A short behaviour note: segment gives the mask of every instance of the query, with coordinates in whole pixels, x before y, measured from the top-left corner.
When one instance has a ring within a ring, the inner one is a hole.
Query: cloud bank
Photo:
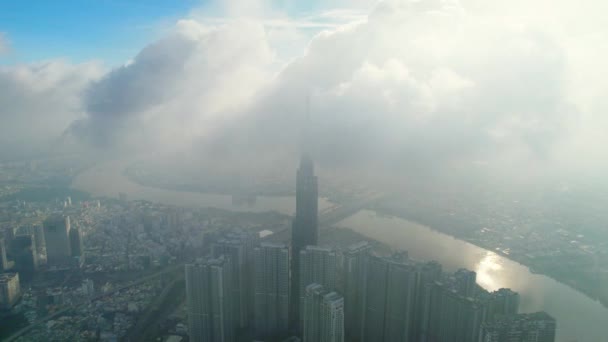
[[[22,97],[24,102],[0,113],[12,133],[26,130],[31,117],[52,118],[53,131],[35,133],[41,136],[57,134],[62,128],[85,144],[104,149],[137,152],[153,150],[193,150],[202,160],[266,160],[288,158],[299,152],[307,97],[311,104],[311,119],[308,136],[311,153],[326,167],[374,166],[397,171],[405,169],[423,175],[481,168],[533,171],[541,167],[575,168],[579,164],[591,169],[601,165],[598,152],[607,142],[602,133],[608,122],[602,115],[608,107],[601,93],[607,84],[601,74],[608,51],[597,44],[608,38],[595,9],[604,5],[598,1],[573,10],[569,2],[498,2],[495,7],[478,0],[383,1],[364,17],[343,11],[325,13],[323,21],[339,16],[340,25],[317,25],[321,30],[310,40],[296,59],[284,60],[284,49],[297,49],[283,43],[311,28],[300,20],[239,16],[212,21],[196,16],[179,21],[171,33],[144,48],[133,60],[100,76],[99,69],[89,65],[72,66],[55,62],[42,66],[7,67],[0,72],[0,104]],[[50,85],[45,91],[36,90],[40,79]],[[589,20],[582,23],[571,21],[588,15]],[[346,13],[353,18],[352,23],[343,23]],[[30,84],[17,75],[29,74]],[[48,68],[64,71],[60,77]],[[239,1],[232,2],[231,8],[239,8]],[[561,20],[572,24],[564,29]]]
[[[73,64],[63,61],[57,60],[25,65],[9,66],[0,66],[0,157],[7,158],[17,158],[23,155],[51,152],[52,147],[60,140],[66,129],[74,120],[84,116],[81,106],[81,98],[83,94],[83,89],[87,87],[91,81],[101,76],[103,69],[96,63]]]
[[[250,100],[253,94],[272,78],[266,69],[273,61],[273,52],[265,42],[263,26],[245,22],[210,29],[192,20],[182,20],[177,23],[175,31],[166,37],[146,47],[130,63],[113,70],[89,86],[83,99],[87,117],[72,124],[70,131],[91,144],[109,148],[124,147],[138,148],[172,146],[189,141],[212,130],[236,107],[242,106]]]

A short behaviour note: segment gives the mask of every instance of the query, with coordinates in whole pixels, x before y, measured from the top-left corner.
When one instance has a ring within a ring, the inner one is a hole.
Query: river
[[[579,292],[548,277],[531,273],[528,268],[507,258],[469,243],[435,231],[428,227],[402,219],[378,215],[375,212],[364,210],[338,223],[338,226],[350,229],[395,248],[406,249],[413,258],[424,260],[437,260],[448,272],[462,267],[476,271],[478,284],[490,291],[505,287],[519,292],[521,299],[520,308],[521,312],[546,311],[557,319],[557,342],[608,342],[608,309]],[[117,197],[120,192],[127,194],[129,199],[139,199],[181,206],[196,207],[204,207],[209,206],[231,210],[244,211],[264,211],[273,210],[286,214],[293,214],[295,201],[293,197],[259,197],[253,207],[232,205],[231,196],[167,190],[143,186],[128,179],[122,172],[127,164],[123,162],[112,162],[98,165],[80,174],[72,183],[72,187],[90,193],[95,196]],[[319,207],[320,211],[333,205],[329,200],[320,199]]]
[[[79,174],[72,182],[72,188],[87,192],[94,196],[118,198],[119,193],[125,193],[129,200],[144,200],[185,207],[213,207],[226,210],[255,212],[276,211],[283,214],[292,215],[295,211],[295,198],[291,196],[257,196],[255,204],[251,205],[234,205],[230,195],[170,190],[144,186],[129,179],[123,172],[130,162],[124,161],[113,161],[99,164]],[[335,205],[326,198],[319,198],[319,210],[323,210]]]
[[[503,287],[512,289],[518,292],[521,298],[520,311],[524,312],[545,311],[557,319],[557,341],[578,341],[601,342],[608,341],[608,309],[579,292],[546,276],[531,273],[527,267],[495,253],[431,229],[425,226],[399,218],[379,215],[372,211],[364,210],[338,223],[338,226],[348,228],[368,237],[377,240],[394,248],[407,250],[412,258],[424,260],[435,260],[442,264],[445,270],[452,271],[463,267],[477,272],[477,282],[486,289],[492,291]]]

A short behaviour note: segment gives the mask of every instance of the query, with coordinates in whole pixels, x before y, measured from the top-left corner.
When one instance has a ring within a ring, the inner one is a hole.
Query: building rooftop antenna
[[[308,156],[309,152],[310,152],[308,146],[310,142],[310,131],[311,121],[310,117],[311,97],[310,91],[306,93],[305,104],[305,113],[302,131],[301,152],[302,156]]]

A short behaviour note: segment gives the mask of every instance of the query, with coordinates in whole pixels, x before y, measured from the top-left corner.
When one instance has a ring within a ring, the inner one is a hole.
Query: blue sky
[[[20,0],[0,2],[0,31],[10,43],[10,53],[0,56],[0,64],[28,63],[43,60],[63,58],[73,62],[81,62],[91,60],[100,60],[109,65],[119,65],[130,59],[148,43],[161,35],[179,19],[186,17],[195,9],[210,17],[222,17],[222,7],[226,7],[225,0],[98,0]],[[327,8],[327,4],[319,0],[298,1],[294,0],[269,0],[266,4],[293,18]]]
[[[157,0],[62,0],[55,1],[40,0],[20,0],[0,2],[0,32],[4,32],[10,42],[11,50],[7,56],[0,57],[0,61],[11,64],[58,58],[66,58],[74,62],[96,59],[111,64],[121,63],[132,57],[144,46],[162,32],[163,28],[173,23],[176,19],[186,16],[192,8],[203,4],[198,0],[181,0],[177,1]]]

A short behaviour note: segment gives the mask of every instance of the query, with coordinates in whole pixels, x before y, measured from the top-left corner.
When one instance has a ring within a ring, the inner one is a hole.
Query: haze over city
[[[513,340],[554,341],[602,341],[608,318],[608,189],[606,160],[608,27],[603,21],[608,5],[604,1],[364,0],[296,0],[74,1],[0,3],[0,220],[2,305],[0,339],[27,341],[44,339],[43,326],[58,340],[263,341],[504,341],[508,329]],[[193,319],[209,308],[196,290],[215,286],[205,271],[220,268],[232,282],[230,312],[220,323]],[[313,311],[333,315],[331,326],[317,319]],[[380,310],[387,315],[384,322],[366,318]],[[377,295],[397,306],[375,307]],[[403,288],[407,298],[393,297],[391,287]],[[254,273],[280,283],[255,283]],[[386,275],[386,284],[367,285]],[[70,327],[69,316],[83,319]],[[220,335],[206,324],[222,326]],[[271,308],[270,298],[284,298]]]

